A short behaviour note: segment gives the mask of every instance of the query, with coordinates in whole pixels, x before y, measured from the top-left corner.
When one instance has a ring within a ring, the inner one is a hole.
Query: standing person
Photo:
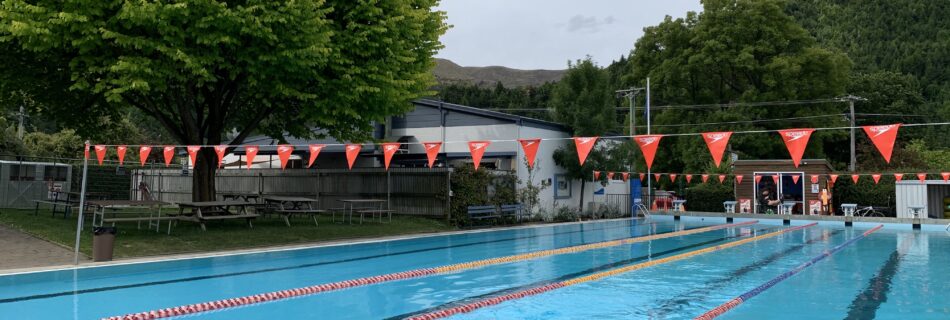
[[[764,187],[758,200],[759,211],[758,209],[758,213],[774,214],[777,210],[777,206],[781,203],[776,196],[771,193],[770,189]]]

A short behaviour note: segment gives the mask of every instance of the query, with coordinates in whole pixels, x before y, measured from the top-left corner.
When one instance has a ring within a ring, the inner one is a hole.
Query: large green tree
[[[606,70],[598,66],[589,58],[569,64],[568,70],[553,90],[551,102],[557,121],[572,128],[575,136],[602,136],[616,128],[616,115],[613,91],[609,83],[609,75]],[[554,156],[555,163],[564,168],[571,179],[582,180],[579,203],[579,209],[583,210],[586,181],[590,177],[592,170],[600,170],[607,157],[605,156],[606,148],[602,142],[591,153],[583,166],[579,164],[576,148],[572,143],[555,151]]]
[[[777,0],[706,0],[702,13],[689,13],[685,18],[673,19],[668,17],[657,26],[645,28],[645,35],[637,41],[630,59],[630,72],[624,79],[627,83],[645,85],[645,78],[651,77],[653,105],[727,104],[737,102],[820,99],[838,96],[845,92],[851,64],[845,55],[819,47],[814,38],[784,11],[784,2]],[[741,122],[717,125],[705,125],[701,123],[780,118],[793,118],[840,112],[844,104],[829,103],[791,106],[663,109],[654,112],[654,132],[665,133],[755,129],[773,129],[814,126],[842,121],[841,117],[777,122]],[[665,138],[657,156],[659,170],[681,171],[708,170],[711,162],[702,139],[690,136]],[[778,136],[758,134],[733,136],[731,145],[743,158],[787,158],[787,152]],[[825,144],[844,141],[844,134],[822,132],[815,135],[806,156],[824,156]]]
[[[98,116],[115,114],[124,107],[135,107],[159,122],[181,144],[192,145],[241,144],[250,134],[259,133],[279,138],[287,135],[307,137],[312,126],[321,127],[334,137],[356,141],[367,139],[371,123],[410,109],[410,100],[425,94],[432,83],[433,54],[442,46],[437,39],[445,30],[444,13],[432,10],[438,0],[324,0],[273,1],[269,0],[224,1],[216,0],[158,1],[134,0],[8,0],[0,3],[0,44],[5,55],[19,58],[9,68],[30,73],[29,77],[0,78],[4,81],[20,81],[25,90],[44,88],[63,99],[47,105],[61,115],[72,118],[78,126],[95,123]],[[214,151],[205,147],[195,165],[194,200],[214,199],[214,172],[217,161]]]

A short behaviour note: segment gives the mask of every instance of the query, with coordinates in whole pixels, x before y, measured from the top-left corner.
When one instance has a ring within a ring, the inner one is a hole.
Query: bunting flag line
[[[762,176],[760,175],[754,175],[754,180],[757,186],[760,183]]]
[[[628,172],[623,172],[622,174],[622,178],[624,182],[628,181],[630,173]]]
[[[689,184],[690,184],[693,177],[693,175],[691,174],[687,174],[685,175],[685,179],[688,185]]]
[[[851,175],[852,180],[854,184],[857,184],[859,180],[860,176],[855,174]]]
[[[743,177],[743,175],[736,175],[735,178],[736,184],[741,184]]]
[[[644,182],[645,176],[645,174],[643,173],[639,173],[639,180],[642,182]]]
[[[903,175],[902,173],[894,173],[895,180],[898,182],[902,181]]]
[[[163,149],[163,154],[165,162],[166,167],[170,166],[170,164],[172,161],[174,156],[175,148],[174,146],[165,146]]]
[[[281,169],[285,169],[290,157],[294,150],[293,146],[284,144],[284,145],[277,145],[277,151]]]
[[[703,183],[707,183],[708,179],[708,174],[702,174],[701,177],[701,179]]]
[[[878,184],[881,177],[881,175],[879,174],[872,174],[872,178],[875,184]]]
[[[522,147],[525,154],[525,158],[527,162],[529,168],[533,168],[535,161],[536,156],[539,146],[541,142],[541,139],[518,139],[518,141]]]
[[[600,176],[601,172],[599,171],[593,171],[593,173],[594,181],[598,181],[600,180]]]
[[[662,138],[662,135],[640,135],[634,136],[634,140],[635,140],[644,156],[645,161],[648,169],[652,169],[652,164],[654,160],[657,149],[659,143]]]
[[[800,175],[798,174],[794,174],[791,176],[794,184],[798,184],[800,179]]]
[[[609,180],[613,180],[615,173],[613,172],[608,172],[607,174],[607,178],[608,182]]]
[[[145,164],[149,156],[150,152],[152,148],[148,146],[140,146],[139,151],[139,155],[141,166],[145,166]]]
[[[575,144],[580,165],[583,166],[590,152],[596,143],[599,137],[573,137]]]
[[[723,184],[726,177],[725,175],[720,174],[721,175],[718,175],[719,181],[722,185]]]
[[[246,167],[249,171],[250,170],[254,162],[253,161],[259,151],[259,147],[257,146],[248,146],[245,148],[246,158]]]
[[[434,163],[439,153],[442,143],[440,142],[424,142],[423,145],[426,152],[428,163],[429,168],[433,168]]]
[[[384,167],[387,171],[390,165],[391,160],[395,154],[399,149],[402,143],[396,142],[394,143],[384,143],[382,144],[384,156]]]
[[[199,146],[187,146],[186,149],[188,154],[191,161],[191,166],[196,166],[197,154],[200,151],[201,147]]]
[[[345,154],[347,159],[348,165],[348,170],[352,170],[354,164],[361,150],[362,146],[361,144],[346,144],[345,147]],[[476,164],[476,170],[477,168],[477,162]]]
[[[95,145],[94,147],[96,155],[97,160],[99,165],[102,165],[106,154],[106,147],[103,145]]]
[[[778,131],[786,145],[787,148],[792,158],[794,164],[796,168],[799,167],[801,161],[808,142],[812,133],[816,129],[789,129],[787,130],[780,130]]]
[[[477,171],[479,167],[480,162],[485,151],[490,144],[490,141],[470,141],[468,144],[473,161],[475,170]]]
[[[874,145],[884,158],[886,163],[890,163],[891,158],[894,145],[899,128],[902,124],[898,124],[871,126],[861,126]]]
[[[925,183],[925,182],[927,178],[927,174],[925,173],[918,173],[917,175],[918,179],[921,183]]]
[[[122,166],[123,164],[127,149],[127,146],[123,145],[119,145],[121,146],[117,146],[117,157],[119,161],[119,165]]]
[[[720,167],[721,161],[729,140],[733,132],[706,132],[701,134],[706,143],[716,167]]]
[[[811,175],[811,183],[813,184],[817,184],[819,181],[819,175]]]
[[[218,146],[214,146],[214,150],[217,156],[218,162],[218,168],[221,168],[223,165],[223,161],[227,151],[228,147],[227,145],[216,145]]]
[[[780,180],[780,176],[778,175],[772,175],[772,179],[775,185],[777,186],[779,184]]]
[[[669,177],[671,181],[671,182],[675,183],[676,182],[677,174],[673,173],[671,173],[670,175],[669,173]]]
[[[835,174],[831,174],[829,175],[832,186],[833,185],[835,184],[837,179],[839,175]]]
[[[308,168],[312,167],[312,166],[324,147],[325,147],[325,145],[319,144],[312,144],[308,146],[309,154]]]

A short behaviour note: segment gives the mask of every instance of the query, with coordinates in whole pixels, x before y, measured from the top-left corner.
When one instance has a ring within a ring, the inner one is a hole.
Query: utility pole
[[[841,101],[848,101],[849,105],[850,117],[849,116],[850,124],[850,154],[849,171],[853,173],[856,169],[856,162],[855,139],[855,130],[856,124],[855,109],[854,105],[856,101],[866,101],[867,99],[849,94],[849,95],[840,98]]]
[[[628,89],[618,90],[615,91],[618,97],[623,97],[628,99],[629,105],[629,132],[631,136],[635,135],[635,99],[638,94],[646,88],[636,88],[632,87]]]

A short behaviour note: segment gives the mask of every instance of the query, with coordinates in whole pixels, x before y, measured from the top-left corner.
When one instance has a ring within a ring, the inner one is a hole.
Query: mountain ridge
[[[439,83],[443,85],[455,83],[464,83],[473,84],[481,86],[493,86],[500,83],[507,87],[539,86],[547,82],[555,82],[561,79],[566,70],[548,70],[542,69],[528,70],[516,69],[502,66],[468,67],[461,66],[450,60],[446,59],[436,58],[436,67],[433,69],[433,73]]]

